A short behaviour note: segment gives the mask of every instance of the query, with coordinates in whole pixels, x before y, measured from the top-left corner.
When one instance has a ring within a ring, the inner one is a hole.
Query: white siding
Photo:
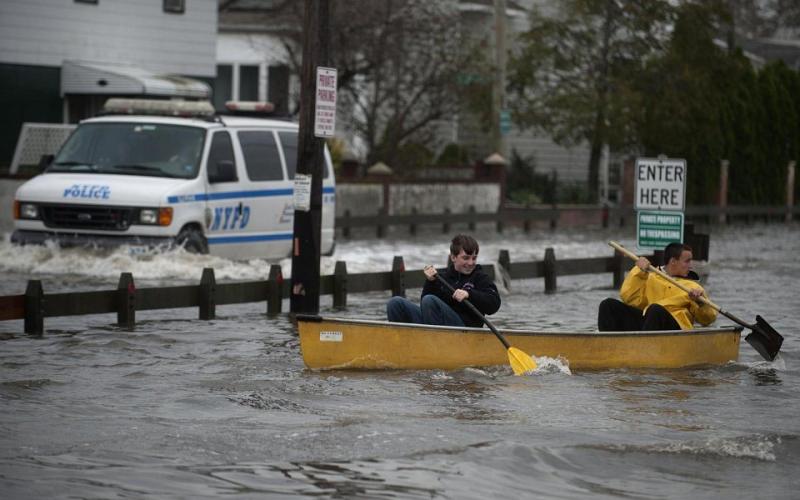
[[[99,0],[98,5],[77,3],[72,0],[0,0],[0,63],[60,67],[64,59],[122,62],[141,66],[155,72],[201,76],[215,76],[217,0],[187,0],[184,14],[171,14],[163,12],[163,0]]]

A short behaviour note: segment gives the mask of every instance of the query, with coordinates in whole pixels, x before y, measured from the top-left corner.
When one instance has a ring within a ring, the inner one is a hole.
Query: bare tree
[[[402,146],[416,142],[435,150],[437,120],[454,117],[462,105],[464,93],[468,91],[459,75],[490,71],[486,67],[478,68],[477,50],[461,30],[457,0],[432,1],[426,0],[349,0],[331,2],[331,57],[338,72],[339,104],[337,121],[358,138],[364,148],[367,162],[383,161],[395,167],[406,168],[399,156]],[[276,31],[282,38],[296,70],[300,64],[302,3],[273,0],[228,0],[227,11],[232,13],[248,4],[251,11],[257,3],[269,14],[265,21],[282,28]]]

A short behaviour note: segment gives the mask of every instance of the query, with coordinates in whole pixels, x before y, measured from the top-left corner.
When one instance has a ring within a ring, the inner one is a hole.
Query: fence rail
[[[44,335],[44,318],[66,316],[117,313],[117,326],[127,329],[135,329],[136,311],[183,308],[198,308],[199,320],[210,320],[216,316],[216,306],[241,303],[266,302],[266,314],[271,317],[282,312],[282,300],[290,296],[290,281],[284,280],[280,265],[271,265],[268,280],[217,284],[211,268],[204,268],[199,284],[148,288],[137,288],[131,273],[121,273],[116,289],[84,292],[44,293],[40,280],[30,280],[23,295],[0,296],[0,320],[24,320],[24,332],[33,335]],[[512,262],[507,250],[501,250],[498,261],[503,272],[498,272],[493,265],[484,266],[491,279],[527,279],[544,278],[545,293],[556,292],[558,276],[603,273],[613,273],[613,288],[619,287],[629,266],[618,253],[608,257],[569,259],[557,260],[553,248],[547,248],[543,261]],[[334,274],[321,277],[320,294],[333,296],[333,307],[340,309],[346,308],[348,294],[390,290],[393,295],[405,295],[407,288],[422,288],[425,278],[422,270],[406,270],[402,256],[396,256],[391,271],[349,274],[344,261],[336,261]]]
[[[636,223],[636,211],[630,207],[601,207],[593,206],[548,206],[503,208],[495,212],[477,212],[473,206],[463,213],[451,213],[448,209],[441,213],[418,213],[412,209],[412,213],[391,215],[385,212],[369,215],[353,215],[348,211],[336,218],[336,227],[346,239],[350,237],[351,229],[375,227],[377,237],[381,238],[386,235],[386,228],[390,226],[407,226],[410,233],[415,235],[419,225],[442,225],[444,233],[449,233],[452,224],[467,224],[470,230],[474,230],[477,223],[495,223],[498,232],[503,232],[508,225],[521,226],[527,233],[536,222],[545,222],[552,230],[562,225],[571,225],[569,219],[579,219],[583,225],[590,224],[606,227],[613,225],[622,227]],[[800,206],[768,205],[734,205],[723,207],[712,205],[686,207],[685,214],[687,221],[715,224],[744,220],[748,222],[759,219],[770,220],[790,221],[800,216]]]

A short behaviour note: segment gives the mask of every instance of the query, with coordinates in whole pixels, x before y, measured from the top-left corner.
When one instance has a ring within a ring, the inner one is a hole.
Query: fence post
[[[333,278],[333,307],[336,309],[345,309],[347,306],[347,287],[348,279],[346,265],[346,261],[336,261]]]
[[[791,222],[793,218],[793,214],[792,211],[794,206],[795,176],[795,171],[796,161],[794,160],[788,162],[787,168],[786,207],[785,222]]]
[[[469,219],[468,225],[468,229],[470,232],[474,232],[475,230],[476,225],[475,220],[476,209],[474,205],[470,205],[468,209]]]
[[[624,280],[626,272],[626,262],[624,256],[619,252],[615,250],[613,257],[613,288],[618,289],[620,288]]]
[[[505,271],[510,277],[511,274],[511,264],[509,251],[506,249],[501,249],[499,254],[498,261],[499,264]]]
[[[496,223],[496,232],[502,234],[504,230],[504,220],[506,216],[504,213],[504,209],[500,208],[497,213],[501,215],[501,216],[497,218]]]
[[[24,300],[24,330],[26,334],[42,336],[44,332],[43,324],[44,312],[44,301],[42,285],[40,280],[29,280],[27,284]]]
[[[118,326],[129,330],[133,330],[135,326],[135,313],[136,309],[135,294],[136,290],[132,274],[128,273],[121,273],[117,288],[118,292],[118,303],[117,320]]]
[[[443,227],[442,231],[445,235],[450,233],[450,224],[449,220],[447,220],[443,223]],[[450,210],[447,206],[443,212],[445,216],[446,217],[450,215]]]
[[[418,211],[416,207],[412,207],[411,212],[412,217],[413,215],[414,222],[412,222],[409,226],[409,232],[411,236],[415,236],[417,233],[417,225],[416,223]]]
[[[267,316],[274,316],[280,314],[282,310],[282,293],[283,279],[281,266],[277,264],[270,265],[270,267],[267,285]]]
[[[728,189],[729,167],[730,161],[724,159],[720,161],[720,171],[719,200],[719,206],[720,212],[718,216],[718,222],[721,224],[727,224],[727,209]]]
[[[544,278],[545,284],[545,293],[550,294],[556,292],[557,286],[556,263],[556,259],[554,249],[550,247],[551,248],[546,248],[543,265]]]
[[[202,272],[201,280],[200,284],[199,317],[200,320],[213,320],[215,317],[215,297],[216,287],[215,276],[213,268],[204,268]]]
[[[385,237],[386,231],[386,217],[388,214],[387,208],[385,206],[380,208],[378,215],[379,221],[376,227],[376,238],[381,239]]]
[[[342,237],[349,240],[351,233],[351,213],[349,209],[345,210],[343,217],[342,232]]]
[[[391,276],[392,296],[396,296],[405,297],[405,284],[404,280],[405,268],[403,258],[402,256],[395,256],[393,260],[392,267]]]

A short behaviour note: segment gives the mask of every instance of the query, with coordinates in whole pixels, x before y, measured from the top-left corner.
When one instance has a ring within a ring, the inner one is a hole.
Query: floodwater
[[[759,313],[786,338],[781,355],[772,363],[764,361],[743,341],[738,363],[707,369],[570,372],[567,361],[543,360],[536,374],[516,378],[508,367],[454,371],[313,372],[304,369],[294,328],[286,316],[267,320],[263,303],[219,307],[214,321],[198,321],[196,309],[138,312],[135,332],[118,330],[115,314],[45,319],[45,337],[26,337],[21,320],[0,322],[0,494],[2,498],[616,498],[796,498],[800,483],[800,373],[798,369],[800,322],[800,225],[767,225],[697,228],[712,233],[707,286],[714,302],[749,322]],[[265,279],[269,265],[261,260],[242,263],[180,253],[132,256],[122,250],[110,253],[11,246],[0,242],[0,295],[23,293],[27,279],[41,279],[45,292],[114,289],[120,272],[132,272],[138,286],[198,282],[203,267],[214,267],[218,281]],[[615,294],[609,274],[558,278],[558,293],[546,296],[542,280],[514,280],[503,292],[503,307],[493,319],[499,327],[593,329],[597,303]],[[632,229],[562,233],[505,234],[479,230],[482,262],[496,261],[499,249],[509,249],[512,261],[542,260],[545,247],[553,247],[558,258],[611,255],[606,241],[614,238],[633,248]],[[346,260],[350,272],[389,270],[393,255],[404,255],[407,270],[444,262],[449,236],[428,234],[412,238],[401,235],[385,240],[340,241],[335,256],[323,262],[323,272],[332,272],[334,260]],[[330,295],[322,298],[321,314],[382,319],[388,292],[350,295],[347,311],[332,311]]]

